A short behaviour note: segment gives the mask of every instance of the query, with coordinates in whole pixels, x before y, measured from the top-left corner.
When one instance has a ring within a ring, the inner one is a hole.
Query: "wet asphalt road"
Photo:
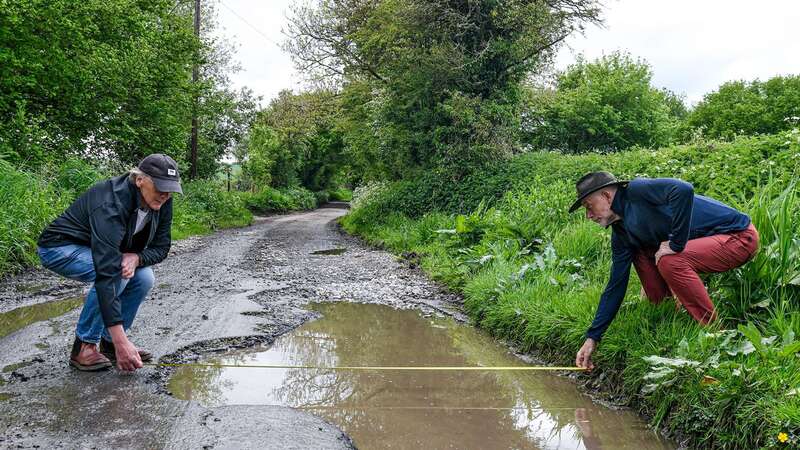
[[[442,311],[463,320],[456,297],[441,291],[436,285],[386,252],[373,249],[338,231],[334,220],[346,212],[342,209],[322,208],[311,212],[258,219],[252,227],[228,230],[175,243],[168,259],[155,267],[156,283],[129,334],[135,344],[151,351],[160,362],[189,362],[205,354],[265,343],[315,317],[303,307],[310,301],[352,301],[387,304],[399,308],[418,308]],[[352,448],[351,440],[336,427],[309,413],[278,406],[228,406],[208,409],[195,402],[174,399],[164,388],[170,369],[147,367],[131,375],[112,370],[98,373],[82,373],[67,367],[68,354],[79,309],[59,317],[39,322],[0,339],[0,395],[0,447],[21,448]],[[36,269],[23,275],[0,282],[0,313],[38,302],[80,295],[83,287]],[[341,255],[314,255],[314,251],[347,248]]]

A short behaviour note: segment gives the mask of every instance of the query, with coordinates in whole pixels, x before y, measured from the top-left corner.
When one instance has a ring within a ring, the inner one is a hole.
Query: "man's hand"
[[[673,254],[677,254],[669,247],[669,241],[663,241],[655,254],[655,260],[657,265],[661,257]]]
[[[133,277],[136,269],[138,267],[140,260],[138,254],[134,253],[123,253],[122,258],[122,278],[129,279]]]
[[[131,372],[143,367],[143,365],[137,349],[128,339],[121,324],[107,328],[110,332],[115,349],[117,366],[120,371]]]
[[[579,351],[576,358],[576,366],[580,367],[587,370],[591,370],[595,367],[591,359],[591,355],[595,349],[597,344],[593,339],[587,338],[583,345]]]

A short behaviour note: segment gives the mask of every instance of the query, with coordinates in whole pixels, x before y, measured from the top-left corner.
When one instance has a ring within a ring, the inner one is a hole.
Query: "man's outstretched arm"
[[[602,295],[593,321],[586,335],[586,340],[576,356],[576,365],[583,368],[592,369],[591,355],[607,329],[615,317],[623,301],[628,284],[632,259],[631,251],[619,239],[614,233],[612,237],[612,266],[609,281]]]

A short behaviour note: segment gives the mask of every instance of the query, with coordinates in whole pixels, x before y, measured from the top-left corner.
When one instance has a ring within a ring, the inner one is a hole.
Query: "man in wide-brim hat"
[[[583,206],[586,212],[586,217],[604,227],[611,226],[612,265],[610,279],[601,297],[595,318],[586,334],[586,339],[576,358],[576,365],[589,369],[593,368],[591,356],[602,336],[619,310],[627,289],[631,264],[635,267],[647,298],[656,304],[673,295],[696,321],[706,324],[716,319],[715,308],[698,273],[724,272],[742,265],[751,259],[758,249],[758,234],[749,217],[733,208],[711,198],[694,194],[692,185],[679,179],[663,178],[651,179],[641,178],[622,182],[607,172],[591,172],[576,182],[577,198],[570,209],[570,213]]]

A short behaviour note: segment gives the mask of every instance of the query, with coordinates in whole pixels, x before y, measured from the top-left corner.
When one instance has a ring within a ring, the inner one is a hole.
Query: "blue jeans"
[[[90,248],[86,246],[76,245],[67,245],[58,247],[48,248],[39,247],[38,252],[42,265],[46,268],[63,276],[74,280],[93,283],[95,279],[95,271]],[[122,279],[117,290],[120,302],[123,321],[123,326],[126,331],[131,327],[140,305],[151,289],[154,283],[154,275],[151,267],[141,267],[136,269],[133,277],[129,279]],[[76,328],[76,336],[81,340],[88,343],[99,343],[101,337],[111,343],[111,337],[105,327],[100,310],[95,286],[93,285],[86,297]]]

